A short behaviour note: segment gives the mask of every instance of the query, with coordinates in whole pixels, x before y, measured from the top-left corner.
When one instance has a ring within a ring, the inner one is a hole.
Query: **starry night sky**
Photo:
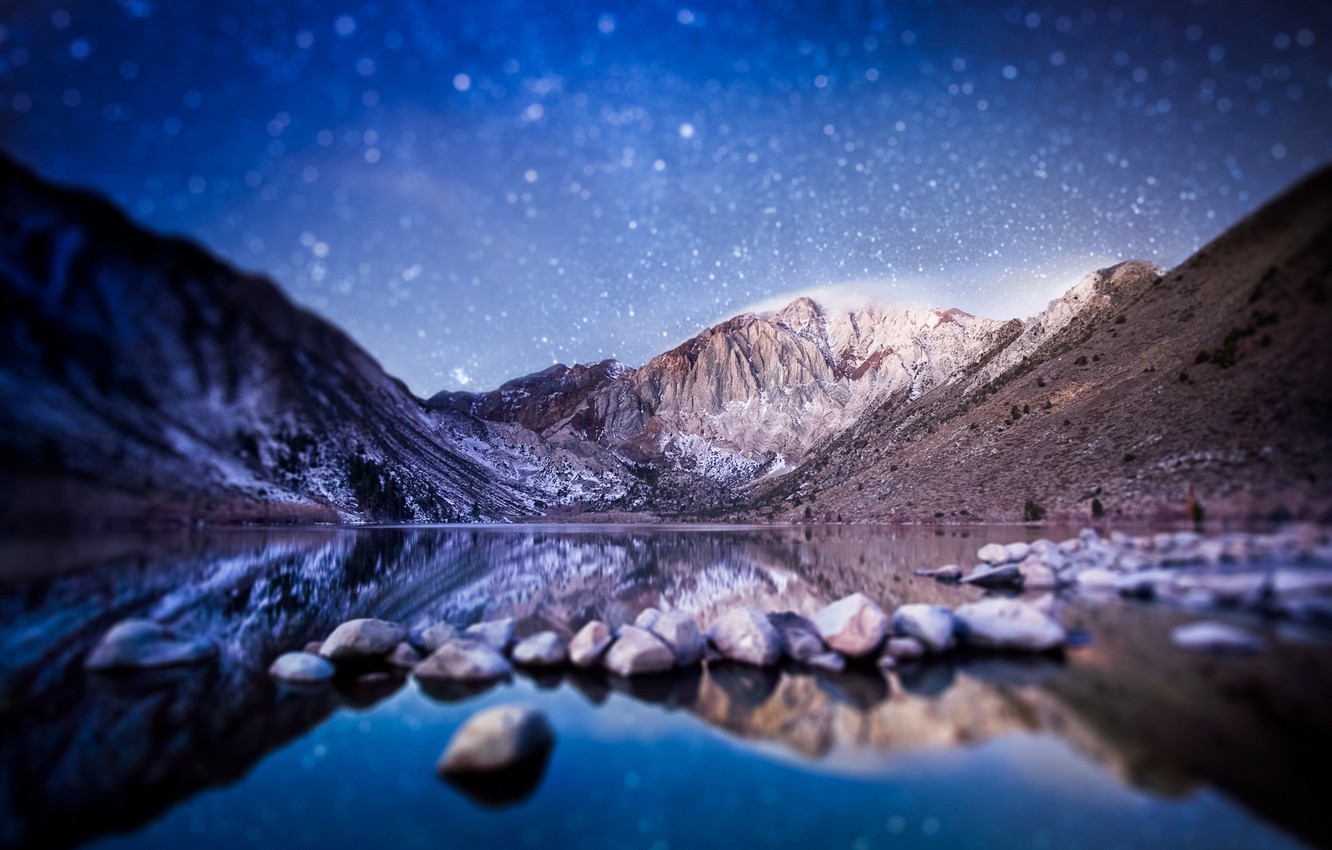
[[[551,364],[615,357],[634,365],[748,305],[819,286],[844,285],[867,298],[965,309],[998,318],[1031,314],[1089,270],[1135,256],[1170,266],[1332,154],[1332,3],[1234,0],[1103,3],[919,2],[584,2],[577,0],[337,2],[286,0],[0,0],[0,145],[53,179],[101,188],[152,229],[193,236],[241,268],[262,272],[350,332],[419,395],[445,388],[484,388]]]

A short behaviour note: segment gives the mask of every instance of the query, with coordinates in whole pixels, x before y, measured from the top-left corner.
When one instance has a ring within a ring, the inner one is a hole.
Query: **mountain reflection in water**
[[[395,675],[312,696],[279,691],[264,672],[274,656],[322,637],[347,618],[370,615],[417,626],[442,619],[458,625],[504,616],[517,618],[519,636],[550,628],[568,636],[591,617],[619,626],[648,606],[686,610],[705,622],[736,604],[810,614],[828,602],[859,589],[888,609],[906,602],[962,603],[982,593],[913,576],[912,568],[972,562],[979,543],[1036,535],[1024,529],[951,530],[836,528],[721,529],[521,527],[329,530],[224,530],[166,535],[4,543],[0,556],[0,846],[67,846],[138,827],[203,789],[238,781],[272,751],[315,728],[341,708],[366,709],[399,690],[407,680]],[[870,668],[835,674],[791,666],[766,671],[723,663],[670,676],[623,680],[587,672],[546,674],[534,681],[538,689],[571,688],[597,706],[614,693],[689,713],[734,738],[852,776],[907,753],[974,744],[1021,732],[1056,736],[1118,778],[1153,795],[1179,799],[1206,785],[1307,843],[1332,847],[1332,826],[1320,807],[1332,735],[1324,722],[1332,657],[1322,636],[1275,635],[1267,655],[1219,659],[1184,654],[1170,647],[1169,630],[1187,617],[1161,608],[1112,602],[1093,606],[1069,599],[1059,602],[1063,621],[1092,635],[1090,645],[1071,650],[1066,660],[965,655],[904,667],[887,677]],[[223,649],[215,664],[129,676],[85,675],[81,660],[107,628],[126,617],[149,617],[215,640]],[[470,699],[475,693],[427,693],[444,701]]]

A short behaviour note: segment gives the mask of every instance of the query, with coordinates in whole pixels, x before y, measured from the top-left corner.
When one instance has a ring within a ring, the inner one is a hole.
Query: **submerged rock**
[[[668,671],[675,666],[675,652],[654,634],[635,626],[624,626],[615,641],[603,657],[603,666],[613,674],[623,677]]]
[[[455,732],[436,765],[436,772],[479,801],[491,805],[503,805],[525,798],[538,784],[555,741],[555,734],[543,713],[530,707],[506,705],[489,709],[472,717]]]
[[[326,638],[320,649],[320,655],[336,663],[365,661],[383,658],[407,637],[407,631],[402,625],[378,619],[362,618],[343,622]]]
[[[562,665],[568,660],[568,652],[565,640],[555,631],[544,631],[521,640],[514,648],[512,655],[513,662],[519,665],[537,667],[550,667]]]
[[[195,663],[214,658],[217,648],[209,641],[183,636],[161,624],[150,620],[130,619],[118,623],[105,633],[85,661],[85,667],[91,670],[135,669],[171,666]]]
[[[944,606],[924,604],[907,604],[899,607],[893,615],[892,622],[894,633],[901,636],[917,638],[925,648],[934,653],[946,652],[953,645],[954,619],[951,610]]]
[[[1259,637],[1239,628],[1227,624],[1210,621],[1202,621],[1175,628],[1172,632],[1172,642],[1180,648],[1192,651],[1217,653],[1248,654],[1260,652],[1265,646],[1265,642]]]
[[[512,673],[512,666],[498,651],[481,642],[464,638],[460,638],[446,643],[413,668],[412,674],[419,680],[432,681],[486,682],[506,678]]]
[[[745,607],[731,610],[716,620],[708,631],[708,639],[725,658],[754,666],[769,666],[777,663],[782,654],[782,640],[780,635],[765,615],[754,608]]]
[[[935,569],[923,570],[915,570],[913,574],[923,577],[929,577],[944,583],[955,583],[961,580],[964,574],[962,567],[955,564],[949,564]]]
[[[1063,627],[1033,605],[1014,599],[996,598],[961,606],[954,613],[961,633],[967,645],[986,649],[1032,651],[1047,651],[1063,647],[1068,639]]]
[[[706,641],[694,617],[678,610],[660,614],[653,621],[648,630],[671,648],[674,654],[676,666],[688,666],[699,663],[702,659]]]
[[[569,643],[568,650],[570,661],[575,667],[586,668],[595,666],[601,659],[606,650],[611,644],[613,638],[607,625],[600,621],[594,620],[588,622],[577,632]]]
[[[889,619],[879,606],[862,593],[854,593],[825,607],[815,614],[813,620],[823,640],[832,648],[848,656],[855,658],[865,657],[875,652],[881,645],[888,631]]]
[[[463,637],[480,642],[501,653],[505,653],[511,648],[514,638],[515,621],[511,618],[504,618],[499,620],[487,621],[474,624],[466,628],[463,633]]]
[[[961,583],[974,585],[987,588],[1021,588],[1023,581],[1023,576],[1019,567],[1014,564],[1005,564],[998,566],[979,566],[968,575],[961,579]]]
[[[781,637],[786,655],[794,660],[808,663],[814,658],[826,653],[827,649],[818,632],[817,626],[809,619],[788,611],[767,614],[768,618]]]

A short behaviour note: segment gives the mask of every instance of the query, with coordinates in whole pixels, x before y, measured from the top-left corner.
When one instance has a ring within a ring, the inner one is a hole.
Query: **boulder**
[[[745,607],[731,610],[717,619],[708,630],[708,639],[725,658],[746,664],[763,667],[776,664],[782,654],[782,639],[776,629],[762,612],[752,608]]]
[[[445,643],[458,637],[458,632],[454,627],[445,622],[439,622],[418,631],[413,632],[410,637],[411,642],[422,654],[427,655],[432,653]]]
[[[706,641],[694,617],[678,610],[660,614],[647,629],[671,648],[675,656],[676,666],[688,666],[699,663],[702,659]]]
[[[329,682],[337,670],[330,661],[320,656],[304,652],[289,652],[281,655],[273,661],[268,670],[270,677],[282,682],[299,685],[311,685]]]
[[[463,637],[483,643],[500,653],[506,653],[513,645],[515,623],[512,617],[498,620],[480,622],[467,627],[463,633]]]
[[[1260,652],[1266,645],[1261,638],[1242,629],[1222,623],[1210,621],[1202,621],[1174,628],[1172,632],[1172,642],[1180,648],[1192,651],[1231,654],[1248,654]]]
[[[563,665],[568,659],[568,652],[565,640],[555,631],[543,631],[519,641],[512,651],[512,659],[515,664],[533,667],[549,667]]]
[[[647,630],[651,630],[652,625],[662,616],[662,612],[655,608],[650,607],[640,612],[638,616],[634,619],[633,625],[639,628]]]
[[[835,651],[826,651],[804,659],[803,663],[815,669],[838,673],[843,672],[846,668],[845,658]]]
[[[888,631],[889,619],[879,606],[862,593],[855,593],[825,607],[815,614],[813,621],[826,644],[845,655],[855,658],[870,656],[879,648]]]
[[[994,598],[958,607],[954,613],[959,631],[968,645],[985,649],[1046,652],[1063,647],[1068,639],[1063,627],[1033,605],[1016,599]]]
[[[1077,571],[1074,575],[1074,580],[1078,587],[1087,590],[1114,592],[1118,590],[1118,584],[1121,576],[1113,571],[1098,567],[1091,567]]]
[[[893,658],[903,660],[909,660],[921,658],[926,654],[926,647],[920,640],[914,637],[895,637],[888,640],[885,646],[885,654]]]
[[[951,648],[953,642],[954,620],[951,610],[944,606],[924,604],[907,604],[899,607],[894,614],[892,620],[893,631],[896,635],[917,638],[924,647],[933,653],[941,653]]]
[[[423,681],[460,682],[488,682],[508,677],[512,671],[510,663],[497,651],[488,645],[475,640],[461,638],[447,642],[413,668],[413,676]]]
[[[999,566],[978,566],[968,575],[961,579],[961,583],[974,585],[987,588],[1021,588],[1023,577],[1020,568],[1014,564],[1004,564]]]
[[[1018,565],[1022,578],[1022,587],[1029,590],[1046,590],[1058,588],[1064,584],[1057,572],[1038,558],[1029,558]]]
[[[325,640],[320,649],[320,655],[336,663],[369,661],[382,658],[394,650],[397,645],[407,637],[407,631],[402,625],[378,619],[363,618],[350,620],[339,625]]]
[[[918,576],[934,578],[935,580],[946,583],[955,583],[961,580],[964,574],[963,570],[959,565],[953,564],[949,564],[935,569],[927,570],[915,570],[914,574]]]
[[[436,766],[436,772],[443,777],[464,773],[500,771],[510,769],[524,762],[544,758],[554,745],[554,733],[544,714],[534,708],[511,705],[502,705],[485,710],[470,718],[454,733]]]
[[[1005,548],[1007,562],[1019,562],[1025,559],[1029,554],[1031,549],[1030,545],[1024,542],[1016,542],[1008,544]]]
[[[577,632],[569,643],[568,650],[570,661],[575,667],[588,668],[596,665],[613,640],[609,628],[602,621],[594,620],[587,623]]]
[[[408,641],[404,640],[397,645],[385,660],[389,666],[402,670],[409,670],[415,667],[423,658],[422,654]]]
[[[616,640],[603,657],[603,666],[613,674],[623,677],[668,671],[675,666],[675,652],[659,638],[650,632],[635,626],[623,626]]]
[[[992,543],[981,547],[977,553],[977,557],[981,562],[996,565],[1006,563],[1009,559],[1007,547],[1004,544]]]
[[[161,624],[151,620],[131,619],[116,624],[105,633],[85,661],[85,667],[90,670],[135,669],[162,667],[196,663],[213,658],[218,650],[211,642],[181,635]]]
[[[777,612],[768,614],[768,619],[781,636],[786,655],[794,660],[808,663],[813,658],[827,652],[827,648],[818,633],[818,629],[812,621],[793,612]]]

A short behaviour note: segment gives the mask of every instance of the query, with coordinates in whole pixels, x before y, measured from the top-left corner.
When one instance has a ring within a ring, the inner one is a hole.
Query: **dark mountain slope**
[[[1190,485],[1211,517],[1297,516],[1332,519],[1332,169],[1323,169],[1274,200],[1167,275],[1157,276],[1143,263],[1102,271],[1094,282],[1095,296],[1076,318],[1019,360],[995,350],[986,356],[994,366],[970,368],[904,407],[889,401],[818,451],[804,465],[757,495],[752,516],[875,521],[1013,520],[1043,512],[1048,518],[1095,516],[1184,517]]]
[[[456,448],[460,441],[488,433],[476,419],[431,413],[343,332],[290,302],[270,281],[231,270],[191,243],[144,233],[98,196],[47,185],[10,159],[0,156],[0,485],[0,525],[92,517],[107,519],[329,520],[359,518],[399,520],[504,517],[531,510],[527,498],[506,485],[483,460]]]

